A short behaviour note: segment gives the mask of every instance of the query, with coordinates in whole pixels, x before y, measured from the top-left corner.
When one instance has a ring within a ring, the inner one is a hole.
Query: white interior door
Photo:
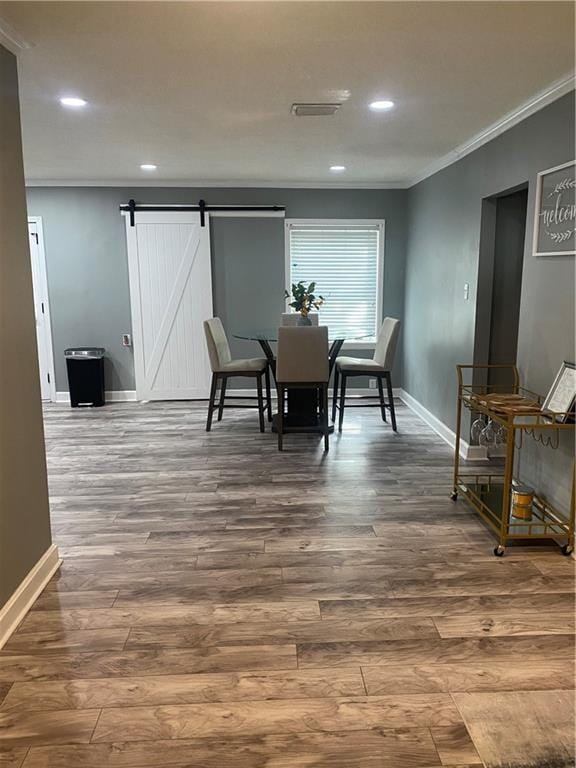
[[[34,299],[34,304],[41,390],[41,396],[43,401],[55,400],[55,389],[48,295],[47,283],[41,225],[37,219],[30,219],[28,223]]]
[[[143,400],[192,399],[208,397],[211,373],[202,322],[213,315],[209,226],[201,227],[199,212],[153,212],[135,213],[135,226],[130,226],[129,216],[125,217],[126,223],[137,398]]]

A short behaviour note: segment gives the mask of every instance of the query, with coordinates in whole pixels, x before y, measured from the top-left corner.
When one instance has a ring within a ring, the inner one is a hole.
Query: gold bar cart
[[[570,508],[567,515],[556,509],[546,500],[535,494],[530,519],[512,518],[511,510],[515,449],[520,446],[526,434],[546,446],[558,447],[560,431],[575,430],[573,414],[546,412],[541,411],[543,397],[520,386],[518,369],[512,365],[457,365],[458,385],[457,417],[453,488],[451,498],[455,501],[461,491],[496,535],[499,544],[493,549],[496,556],[503,556],[507,542],[515,540],[549,540],[561,545],[563,554],[570,555],[574,547],[575,511],[575,471],[573,463]],[[464,409],[483,415],[504,430],[504,443],[505,451],[503,472],[461,472],[459,451]],[[510,384],[498,385],[488,384],[491,370],[501,376],[509,374]],[[494,403],[516,395],[516,402],[525,404],[507,407]]]

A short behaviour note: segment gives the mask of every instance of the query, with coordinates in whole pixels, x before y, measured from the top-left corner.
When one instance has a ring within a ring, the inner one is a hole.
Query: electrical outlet
[[[122,337],[122,345],[125,347],[129,347],[132,345],[131,336],[130,334],[123,334]]]
[[[375,389],[377,384],[377,381],[374,379],[370,379],[369,382],[369,387]]]

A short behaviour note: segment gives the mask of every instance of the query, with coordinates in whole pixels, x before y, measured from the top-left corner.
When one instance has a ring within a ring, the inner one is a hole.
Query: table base
[[[284,428],[289,431],[298,432],[323,433],[323,429],[320,418],[319,411],[319,395],[318,390],[314,389],[287,388],[287,412],[284,416]],[[277,433],[277,428],[278,414],[274,414],[272,422],[272,431]],[[329,432],[333,433],[334,429],[333,425],[329,425]]]

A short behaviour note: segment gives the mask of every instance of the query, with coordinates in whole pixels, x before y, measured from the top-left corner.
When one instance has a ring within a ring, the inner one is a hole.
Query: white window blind
[[[325,302],[320,311],[320,323],[330,328],[331,335],[335,336],[339,333],[348,338],[375,338],[380,321],[379,292],[380,267],[379,263],[382,231],[382,224],[375,223],[368,225],[336,224],[289,224],[289,246],[290,282],[316,282],[315,294],[324,296]]]

